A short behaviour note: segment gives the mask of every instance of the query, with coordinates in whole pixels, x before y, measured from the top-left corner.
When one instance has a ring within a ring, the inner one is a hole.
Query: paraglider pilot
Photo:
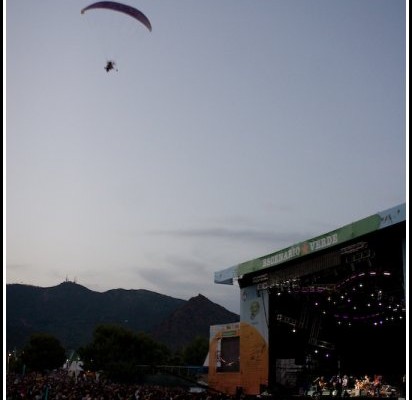
[[[114,69],[115,65],[115,62],[110,60],[111,61],[107,61],[107,63],[105,67],[106,72],[110,72],[109,71]],[[117,72],[117,69],[116,70]]]

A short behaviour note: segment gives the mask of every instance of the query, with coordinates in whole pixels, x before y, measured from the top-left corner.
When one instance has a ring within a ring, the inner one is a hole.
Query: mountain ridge
[[[105,292],[96,292],[74,282],[66,281],[55,286],[45,287],[23,284],[6,284],[6,345],[8,349],[21,348],[28,340],[31,334],[38,332],[48,333],[56,337],[66,349],[76,349],[89,343],[92,339],[93,330],[100,324],[115,324],[136,332],[144,332],[157,341],[166,344],[171,350],[176,350],[188,344],[197,336],[209,338],[209,325],[236,322],[240,320],[238,315],[211,301],[201,294],[186,300],[176,298],[144,289],[111,289]]]

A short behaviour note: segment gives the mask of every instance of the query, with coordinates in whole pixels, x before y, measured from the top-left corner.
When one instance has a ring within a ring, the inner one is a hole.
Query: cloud
[[[31,264],[7,264],[7,271],[12,272],[24,272],[29,269],[33,267],[29,265]]]
[[[156,268],[139,268],[138,270],[141,277],[153,286],[171,289],[177,287],[186,287],[190,286],[190,290],[192,293],[200,288],[204,287],[205,283],[213,283],[213,278],[206,263],[189,257],[187,258],[175,255],[168,255],[166,263]]]
[[[306,240],[310,236],[306,233],[298,232],[286,232],[282,231],[275,232],[271,230],[242,229],[221,228],[217,227],[215,228],[201,228],[172,230],[162,230],[152,231],[151,234],[156,235],[164,235],[178,237],[190,237],[211,238],[233,240],[240,240],[248,242],[285,243],[292,245],[298,241]]]

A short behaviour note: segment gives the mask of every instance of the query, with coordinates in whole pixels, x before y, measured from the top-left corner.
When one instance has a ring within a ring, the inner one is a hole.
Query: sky
[[[214,272],[274,252],[405,202],[407,197],[408,62],[406,4],[405,0],[261,0],[155,1],[133,0],[126,2],[142,11],[152,23],[152,32],[132,17],[115,11],[90,10],[81,15],[80,10],[93,2],[84,0],[7,0],[6,13],[3,106],[6,113],[3,140],[5,194],[3,227],[6,252],[3,257],[5,282],[50,287],[69,279],[99,293],[111,289],[145,289],[185,300],[201,294],[231,311],[239,313],[239,286],[214,284]],[[117,70],[105,72],[106,61],[115,60]]]

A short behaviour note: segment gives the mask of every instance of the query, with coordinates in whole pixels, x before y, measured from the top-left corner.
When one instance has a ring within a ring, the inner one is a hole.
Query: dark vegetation
[[[75,354],[84,362],[84,368],[96,371],[103,370],[111,380],[125,382],[136,380],[143,370],[141,366],[178,365],[202,365],[208,352],[209,332],[210,325],[235,322],[239,321],[239,316],[212,302],[200,294],[186,301],[145,290],[130,290],[116,289],[103,293],[95,292],[73,282],[64,282],[57,286],[47,288],[16,284],[6,285],[6,344],[10,357],[8,358],[10,370],[20,370],[23,366],[30,371],[40,371],[51,370],[62,366],[68,356]]]

